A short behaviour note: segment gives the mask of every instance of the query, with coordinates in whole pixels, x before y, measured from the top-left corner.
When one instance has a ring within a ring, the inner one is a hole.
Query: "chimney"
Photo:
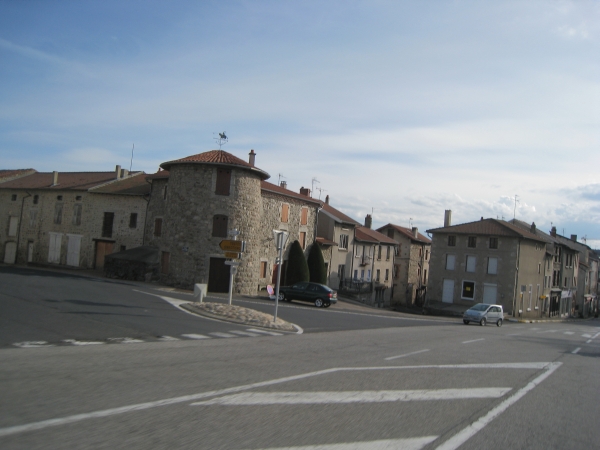
[[[415,238],[418,238],[418,228],[416,227],[412,227],[412,232]]]
[[[450,227],[451,225],[451,217],[452,211],[450,210],[445,210],[444,221],[444,227]]]
[[[119,177],[120,179],[121,171],[121,167],[120,165],[116,165],[115,171],[116,175],[117,180]]]
[[[255,159],[256,155],[253,149],[252,148],[249,154],[249,164],[254,167],[255,165]]]
[[[287,189],[287,182],[285,181],[281,181],[280,183],[280,187],[285,188],[283,189]]]
[[[325,202],[327,204],[329,204],[329,195],[326,195]]]
[[[122,178],[126,178],[129,174],[129,170],[126,169],[122,169]]]
[[[369,230],[372,226],[372,216],[369,214],[367,214],[365,218],[365,227],[369,228]]]
[[[58,185],[58,173],[57,171],[53,171],[53,181],[52,186],[54,186]]]
[[[300,194],[305,196],[310,197],[310,189],[302,187],[300,189]]]
[[[536,234],[536,227],[535,222],[532,222],[530,230],[532,234]]]
[[[551,236],[556,237],[556,227],[554,226],[552,227],[550,232]]]
[[[571,234],[571,240],[573,240],[573,241],[577,242],[577,235]]]

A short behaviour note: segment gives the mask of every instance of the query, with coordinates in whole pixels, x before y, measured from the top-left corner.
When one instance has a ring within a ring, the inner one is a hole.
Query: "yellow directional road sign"
[[[239,257],[239,253],[235,252],[231,252],[226,251],[224,254],[225,258],[236,259],[240,258]]]
[[[245,242],[243,241],[229,240],[222,240],[219,245],[221,249],[227,252],[232,252],[239,253],[244,251],[244,246]]]

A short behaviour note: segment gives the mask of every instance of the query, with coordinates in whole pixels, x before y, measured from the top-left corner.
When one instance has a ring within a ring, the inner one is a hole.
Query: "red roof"
[[[169,170],[173,164],[206,164],[226,166],[234,166],[244,168],[250,170],[259,174],[263,180],[267,179],[271,176],[264,171],[233,155],[222,150],[211,150],[211,151],[189,156],[179,159],[162,163],[160,166],[164,169]]]
[[[386,228],[392,228],[402,234],[414,241],[421,242],[427,244],[431,244],[431,240],[427,237],[420,233],[419,232],[416,238],[412,230],[413,229],[403,227],[390,223],[382,227],[378,228],[378,232]]]
[[[312,203],[320,204],[321,201],[302,194],[300,194],[277,185],[267,182],[263,180],[261,183],[261,190],[278,194],[286,196],[291,197],[304,201]]]
[[[166,170],[160,170],[156,172],[157,173],[147,175],[146,178],[147,180],[158,179],[165,179],[169,178],[170,172]]]
[[[16,169],[14,170],[0,170],[0,183],[31,174],[35,173],[37,171],[34,169]]]
[[[144,172],[139,172],[134,175],[119,179],[97,187],[91,188],[90,191],[96,193],[127,195],[148,195],[150,192],[150,185],[146,180]]]
[[[42,189],[65,190],[79,190],[83,191],[106,183],[110,181],[116,180],[116,173],[113,171],[109,172],[58,172],[58,183],[53,185],[53,172],[38,172],[2,183],[0,183],[0,188],[15,189]]]
[[[465,234],[475,235],[496,236],[521,237],[543,242],[546,242],[546,240],[526,230],[502,220],[490,218],[458,225],[427,230],[428,233]]]
[[[364,226],[357,226],[355,232],[355,239],[362,242],[368,242],[377,244],[398,245],[396,241],[377,231],[371,229]]]
[[[360,225],[360,223],[336,209],[331,206],[327,203],[322,203],[322,209],[330,215],[332,216],[340,222],[355,225]]]

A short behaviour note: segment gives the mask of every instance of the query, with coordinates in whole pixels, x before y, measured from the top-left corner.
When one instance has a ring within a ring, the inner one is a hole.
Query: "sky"
[[[547,232],[554,225],[560,235],[576,235],[593,248],[600,248],[600,1],[416,1],[284,1],[88,1],[0,1],[0,169],[34,168],[39,171],[112,171],[116,165],[153,174],[163,162],[219,148],[215,138],[224,130],[230,140],[221,148],[247,161],[250,149],[256,150],[256,165],[271,174],[270,182],[286,181],[289,189],[311,188],[316,198],[330,196],[330,204],[361,222],[372,213],[374,228],[390,223],[425,230],[443,226],[444,210],[451,209],[453,225],[491,217],[524,220]]]

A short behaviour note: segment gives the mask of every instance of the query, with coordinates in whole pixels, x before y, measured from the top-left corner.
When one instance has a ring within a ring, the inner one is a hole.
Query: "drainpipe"
[[[22,221],[24,206],[24,202],[26,198],[31,197],[31,194],[27,191],[26,190],[27,195],[22,198],[22,204],[20,213],[18,229],[17,234],[16,248],[15,255],[15,264],[16,264],[18,260],[19,248],[20,237],[22,225]]]

